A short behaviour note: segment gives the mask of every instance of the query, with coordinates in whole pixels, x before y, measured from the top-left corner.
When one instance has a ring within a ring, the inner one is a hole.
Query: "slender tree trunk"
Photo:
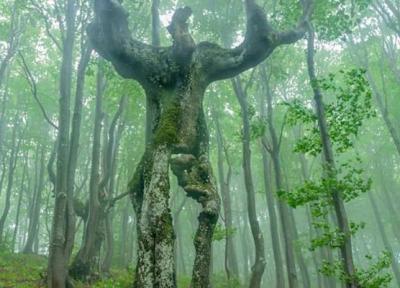
[[[314,46],[315,36],[313,28],[311,23],[309,22],[307,63],[309,76],[314,94],[314,99],[315,103],[322,146],[323,154],[326,165],[326,175],[330,178],[336,178],[335,165],[331,141],[328,130],[325,114],[325,110],[321,91],[317,84],[317,79],[315,71],[314,53],[315,49]],[[360,286],[356,283],[353,277],[355,272],[353,257],[352,252],[351,233],[343,199],[342,192],[334,188],[331,189],[333,204],[337,220],[339,231],[344,235],[344,241],[340,248],[342,261],[346,275],[347,275],[353,279],[346,283],[346,288],[355,288]]]
[[[45,174],[45,147],[43,146],[41,150],[40,157],[38,183],[36,188],[36,192],[33,199],[32,212],[31,216],[29,220],[28,235],[26,243],[23,252],[26,253],[33,253],[33,245],[38,233],[40,222],[40,211],[42,203],[42,193],[44,189],[44,184],[45,184],[44,180]]]
[[[263,166],[264,186],[267,202],[267,209],[269,217],[270,228],[272,241],[273,254],[274,258],[275,267],[276,287],[281,288],[285,287],[284,270],[284,265],[281,252],[278,222],[276,212],[276,203],[271,187],[271,179],[269,171],[269,163],[268,158],[267,151],[261,144],[260,147]],[[260,103],[261,117],[265,118],[266,116],[265,102],[264,98],[260,93]],[[263,135],[262,143],[267,141],[266,135]]]
[[[247,196],[247,206],[249,217],[250,227],[252,232],[256,255],[255,258],[255,262],[252,268],[252,274],[250,280],[250,287],[255,288],[261,287],[262,278],[265,268],[265,255],[264,240],[257,217],[255,193],[252,176],[250,138],[250,122],[248,108],[247,96],[240,83],[240,79],[232,80],[234,90],[239,101],[241,108],[243,127],[243,166],[245,185]]]
[[[391,261],[392,269],[394,273],[397,285],[400,286],[400,267],[395,255],[393,252],[393,249],[390,241],[386,234],[384,222],[382,220],[378,207],[374,198],[373,193],[369,192],[368,196],[377,224],[382,240],[386,250],[391,254]]]
[[[8,178],[6,190],[5,201],[5,206],[2,214],[0,218],[0,243],[4,242],[4,235],[6,227],[6,222],[11,206],[11,198],[12,190],[14,182],[14,173],[16,168],[18,157],[19,150],[21,142],[21,137],[17,142],[17,134],[19,126],[19,121],[17,115],[14,118],[14,125],[12,135],[11,145],[11,149],[9,158],[8,173]]]
[[[231,166],[226,149],[228,149],[224,145],[224,141],[220,125],[218,112],[213,109],[213,117],[215,124],[217,132],[218,164],[218,175],[224,210],[224,219],[226,232],[225,241],[225,262],[224,260],[225,270],[229,280],[232,276],[237,278],[239,274],[238,262],[234,245],[233,236],[231,233],[233,229],[232,208],[230,190],[230,183],[232,172]],[[224,158],[224,154],[228,167],[228,171],[225,177]]]
[[[280,216],[283,237],[284,241],[286,264],[289,286],[290,288],[294,288],[298,287],[298,282],[295,259],[293,241],[294,240],[293,233],[293,227],[291,224],[288,205],[282,201],[278,199],[278,209]],[[283,184],[280,156],[280,144],[273,121],[273,114],[272,93],[270,89],[265,69],[266,68],[261,69],[261,74],[265,87],[265,91],[267,98],[267,115],[268,127],[271,139],[271,146],[269,150],[272,160],[274,170],[276,191],[281,191],[284,189]]]
[[[127,265],[127,254],[129,238],[129,227],[128,223],[129,219],[129,211],[132,207],[127,203],[123,209],[123,211],[121,215],[121,227],[119,235],[120,235],[119,248],[120,246],[119,255],[119,262],[122,267],[126,267]]]
[[[92,163],[90,175],[88,215],[85,227],[82,245],[71,266],[70,273],[73,278],[91,282],[100,271],[98,271],[98,265],[100,249],[104,238],[105,228],[105,211],[103,211],[101,202],[103,201],[100,191],[100,179],[99,175],[100,169],[101,140],[102,122],[103,117],[102,106],[102,99],[106,84],[104,75],[99,63],[98,67],[97,78],[96,105],[93,133],[92,154]]]
[[[57,149],[55,189],[55,201],[51,236],[49,248],[49,256],[47,274],[47,283],[49,288],[62,288],[66,287],[68,278],[68,269],[69,255],[72,248],[71,234],[75,232],[75,227],[71,227],[74,220],[72,203],[73,199],[72,191],[68,189],[68,167],[70,143],[69,139],[70,127],[70,107],[73,61],[73,54],[75,35],[75,21],[76,11],[75,0],[68,0],[65,5],[65,26],[66,32],[63,36],[63,41],[62,62],[60,70],[60,85],[59,90],[60,94],[59,103],[59,120],[57,140]]]
[[[23,168],[21,180],[20,187],[18,195],[18,201],[16,215],[15,224],[12,242],[12,247],[13,251],[18,251],[18,247],[17,250],[15,246],[16,244],[16,240],[19,228],[20,216],[21,206],[24,192],[25,188],[24,187],[25,183],[26,173],[28,162],[27,158],[29,157],[26,154],[25,158],[25,162],[23,166]]]

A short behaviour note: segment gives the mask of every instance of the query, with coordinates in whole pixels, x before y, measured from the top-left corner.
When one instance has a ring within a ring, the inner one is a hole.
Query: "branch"
[[[129,195],[130,195],[130,194],[129,190],[128,192],[123,193],[115,197],[109,201],[109,205],[107,210],[109,210],[114,206],[116,202],[124,198]]]
[[[37,85],[35,80],[28,66],[22,53],[18,52],[20,53],[18,53],[22,61],[22,66],[25,76],[25,77],[29,84],[31,89],[32,94],[37,103],[38,104],[45,119],[49,124],[57,130],[58,130],[58,126],[51,121],[40,100],[38,97],[37,92]]]
[[[102,179],[99,184],[99,187],[100,191],[104,190],[108,184],[109,181],[112,176],[112,169],[111,169],[113,161],[113,157],[115,157],[114,151],[115,145],[115,131],[117,124],[118,120],[123,112],[124,107],[126,102],[126,97],[122,96],[120,100],[119,106],[116,112],[113,117],[108,133],[108,138],[107,149],[105,157],[104,174]]]
[[[178,63],[183,64],[187,63],[190,61],[192,54],[195,49],[195,42],[190,34],[189,29],[188,21],[192,14],[192,11],[190,7],[184,7],[176,10],[173,16],[171,23],[167,28],[173,40],[173,44],[172,49],[174,58]]]
[[[33,0],[29,1],[39,14],[43,20],[45,24],[46,33],[56,46],[58,50],[62,52],[64,50],[63,49],[59,41],[56,37],[51,31],[51,24],[49,21],[50,17],[49,14],[51,14],[47,11],[46,13],[44,12],[46,9],[41,5],[35,1]]]
[[[150,76],[156,74],[155,72],[159,70],[159,67],[162,48],[158,48],[133,39],[128,27],[128,15],[121,5],[117,0],[95,0],[95,20],[88,26],[88,35],[96,51],[103,57],[109,61],[111,61],[115,68],[123,77],[135,79],[143,84],[148,83]]]
[[[160,19],[159,10],[160,0],[153,0],[152,3],[151,12],[152,10],[152,45],[156,46],[160,46],[161,41],[160,40]]]
[[[245,3],[247,19],[246,32],[244,41],[238,46],[232,49],[227,49],[211,43],[207,42],[200,43],[198,47],[202,66],[208,82],[231,78],[255,66],[264,60],[273,52],[275,48],[281,45],[293,43],[300,39],[305,35],[306,29],[306,23],[311,15],[312,9],[311,0],[300,0],[303,7],[303,14],[297,26],[289,31],[281,32],[275,31],[268,22],[265,14],[261,7],[256,4],[254,0],[246,0]]]

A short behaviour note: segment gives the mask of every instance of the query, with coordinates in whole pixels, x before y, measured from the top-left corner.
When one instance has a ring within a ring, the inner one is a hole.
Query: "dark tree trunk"
[[[314,45],[315,37],[314,30],[311,23],[309,23],[308,32],[308,45],[307,60],[309,76],[314,94],[314,99],[315,103],[322,146],[323,155],[326,169],[326,174],[328,178],[336,178],[335,162],[332,147],[325,115],[325,110],[322,97],[322,93],[317,84],[317,79],[315,71],[314,53],[315,49]],[[352,251],[351,233],[342,194],[342,192],[333,187],[331,192],[335,214],[339,230],[344,235],[344,241],[340,248],[341,258],[346,275],[350,277],[351,281],[345,283],[347,288],[355,288],[359,287],[359,284],[355,282],[354,277],[355,270]]]
[[[173,40],[173,45],[169,47],[158,47],[144,44],[132,38],[128,27],[127,14],[118,1],[96,0],[95,5],[96,18],[88,30],[94,47],[101,56],[112,62],[117,71],[124,77],[137,80],[143,87],[146,92],[148,112],[147,116],[146,151],[129,185],[132,201],[138,220],[138,236],[139,246],[136,276],[136,287],[144,288],[153,287],[176,287],[174,256],[174,239],[171,214],[169,204],[169,180],[168,176],[170,163],[179,183],[188,195],[201,204],[202,210],[198,218],[199,224],[194,243],[196,253],[191,287],[209,287],[212,236],[219,214],[220,203],[208,159],[208,134],[202,104],[205,90],[209,84],[215,81],[232,77],[256,65],[270,55],[277,46],[295,42],[304,35],[304,21],[295,29],[281,33],[272,30],[262,10],[251,0],[245,0],[248,23],[246,35],[242,44],[233,49],[224,49],[215,44],[204,42],[196,45],[190,34],[187,21],[191,15],[191,9],[187,7],[177,9],[168,28]]]

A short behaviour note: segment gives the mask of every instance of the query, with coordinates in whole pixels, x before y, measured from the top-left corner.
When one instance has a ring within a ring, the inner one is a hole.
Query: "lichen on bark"
[[[196,44],[189,31],[188,20],[192,13],[191,9],[187,7],[177,9],[168,28],[174,43],[169,47],[158,47],[142,43],[132,38],[128,26],[127,15],[118,0],[95,0],[96,18],[87,31],[94,47],[101,56],[112,62],[115,68],[123,77],[137,80],[144,88],[149,106],[147,121],[148,129],[146,150],[129,185],[132,201],[138,220],[137,232],[139,244],[136,274],[136,287],[176,287],[174,256],[174,239],[171,214],[169,206],[169,165],[188,196],[196,200],[202,207],[199,217],[199,225],[194,241],[196,254],[193,272],[192,287],[208,288],[211,258],[212,237],[219,214],[220,202],[208,156],[209,136],[203,109],[203,98],[208,85],[215,81],[232,77],[255,66],[271,54],[278,45],[293,43],[304,35],[304,20],[295,28],[285,32],[276,32],[269,24],[262,9],[252,0],[245,0],[247,19],[247,30],[243,43],[232,49],[223,48],[216,44],[205,42]],[[308,15],[305,10],[303,18]]]

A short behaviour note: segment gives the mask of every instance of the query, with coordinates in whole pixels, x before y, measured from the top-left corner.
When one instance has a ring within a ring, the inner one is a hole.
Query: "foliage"
[[[391,263],[391,255],[387,252],[383,252],[373,263],[372,261],[374,260],[372,256],[366,254],[365,259],[370,263],[367,269],[356,269],[356,274],[349,278],[343,271],[342,262],[338,261],[331,263],[325,261],[322,266],[321,271],[324,275],[330,276],[334,276],[338,278],[349,282],[354,280],[359,283],[360,287],[367,288],[381,288],[388,287],[392,278],[389,273],[381,273],[381,271],[390,267]]]
[[[45,257],[41,256],[34,255],[14,254],[0,250],[0,287],[6,287],[25,288],[38,287],[43,281],[43,277],[45,269],[47,266],[47,261]]]
[[[236,228],[232,228],[228,229],[223,226],[219,224],[217,225],[216,225],[213,236],[213,241],[221,241],[225,239],[234,235],[237,231],[237,229]]]
[[[354,146],[354,137],[358,136],[360,128],[365,120],[374,117],[376,113],[372,105],[372,93],[365,75],[366,71],[362,69],[351,69],[349,70],[341,70],[336,74],[331,73],[325,78],[320,79],[315,83],[311,83],[317,86],[326,94],[327,102],[325,105],[326,118],[330,137],[335,148],[338,153],[343,153]],[[317,124],[317,116],[309,106],[309,103],[303,104],[296,100],[291,102],[282,103],[288,107],[288,123],[292,125],[300,124],[306,125],[305,135],[296,143],[295,152],[308,153],[314,156],[318,155],[322,149],[322,145]]]

